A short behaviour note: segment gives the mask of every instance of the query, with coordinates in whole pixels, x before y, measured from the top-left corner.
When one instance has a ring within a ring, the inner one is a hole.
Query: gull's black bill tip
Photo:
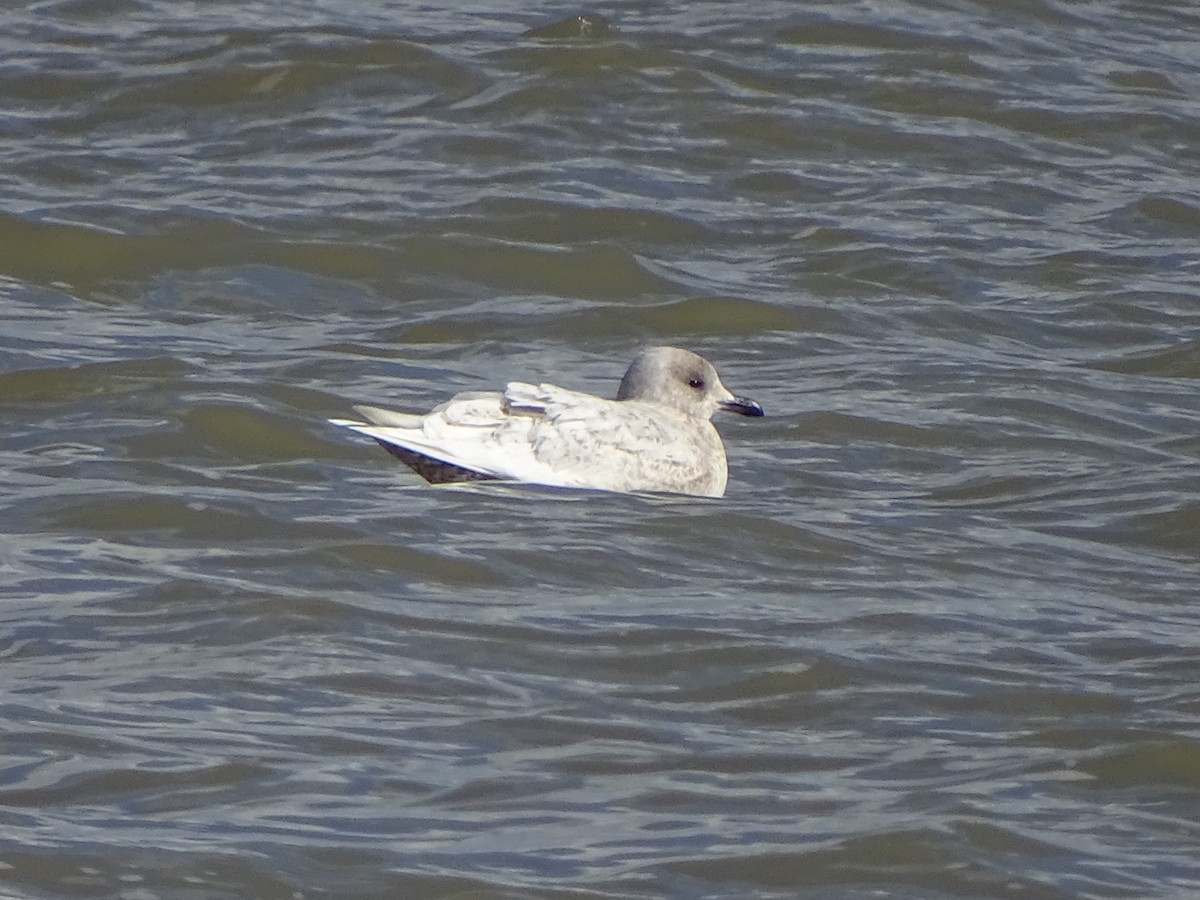
[[[739,397],[735,397],[731,400],[721,401],[719,405],[723,410],[736,413],[744,416],[755,417],[760,417],[764,416],[764,411],[761,405],[755,401]]]

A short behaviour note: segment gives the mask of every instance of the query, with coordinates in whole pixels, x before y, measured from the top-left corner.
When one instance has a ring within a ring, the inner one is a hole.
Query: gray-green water
[[[579,11],[554,4],[476,6],[55,0],[0,11],[0,897],[155,898],[1188,898],[1200,890],[1200,16],[1191,2],[642,3],[600,8],[617,30],[585,39],[521,36]],[[367,442],[323,423],[358,401],[413,408],[520,377],[609,393],[638,345],[688,345],[715,360],[728,384],[766,405],[768,419],[720,421],[731,456],[730,491],[720,502],[515,488],[432,489]]]

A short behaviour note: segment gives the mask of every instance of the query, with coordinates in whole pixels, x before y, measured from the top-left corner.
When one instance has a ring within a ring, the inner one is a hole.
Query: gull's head
[[[617,400],[635,400],[658,403],[707,420],[719,409],[749,416],[763,416],[763,408],[754,401],[735,396],[722,383],[714,366],[699,355],[683,349],[668,347],[652,347],[641,352],[633,361],[621,382],[617,396]]]

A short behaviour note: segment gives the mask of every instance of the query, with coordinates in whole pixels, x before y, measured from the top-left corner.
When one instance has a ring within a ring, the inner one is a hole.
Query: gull
[[[623,377],[615,401],[547,384],[509,383],[503,392],[463,392],[425,414],[410,414],[369,406],[353,407],[367,422],[335,418],[329,421],[371,437],[430,483],[505,480],[560,487],[625,492],[661,492],[720,498],[726,490],[728,470],[723,442],[710,419],[718,409],[756,417],[765,414],[757,402],[734,395],[723,385],[714,366],[696,353],[673,347],[651,347],[638,354]]]

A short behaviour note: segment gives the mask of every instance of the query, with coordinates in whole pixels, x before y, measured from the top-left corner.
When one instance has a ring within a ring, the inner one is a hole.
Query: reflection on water
[[[1199,889],[1200,706],[1196,595],[1200,591],[1198,177],[1194,12],[1185,4],[898,4],[601,9],[612,30],[562,34],[562,9],[435,10],[406,4],[352,11],[277,3],[184,7],[70,0],[8,12],[0,43],[4,202],[0,207],[0,465],[2,703],[0,894],[37,897],[865,897],[1184,897]],[[436,489],[323,423],[359,401],[412,409],[517,377],[611,390],[634,347],[651,341],[693,347],[772,413],[760,422],[722,421],[732,478],[722,501],[608,495],[502,484]]]

